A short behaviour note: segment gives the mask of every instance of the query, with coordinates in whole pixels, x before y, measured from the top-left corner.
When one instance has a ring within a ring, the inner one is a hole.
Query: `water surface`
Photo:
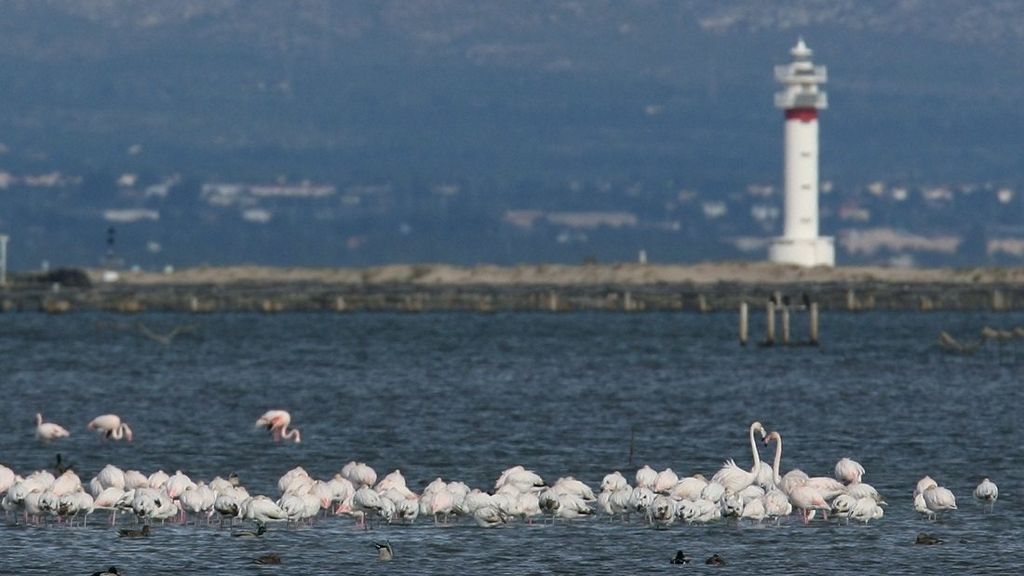
[[[859,460],[867,470],[866,477],[890,502],[883,520],[864,526],[822,522],[753,526],[728,521],[660,530],[598,518],[533,526],[517,524],[486,531],[467,522],[441,528],[421,518],[416,525],[357,530],[349,519],[329,518],[309,527],[274,526],[263,539],[241,542],[214,528],[164,525],[147,540],[122,540],[96,515],[88,527],[4,525],[0,529],[0,574],[86,574],[115,563],[124,574],[178,574],[184,570],[223,574],[249,574],[272,571],[307,574],[380,573],[610,574],[679,572],[667,562],[678,548],[701,560],[719,552],[738,573],[1018,573],[1024,552],[1019,494],[1024,452],[1020,423],[1024,341],[990,343],[971,356],[949,356],[934,344],[941,329],[966,340],[986,325],[1007,329],[1024,323],[1021,314],[824,313],[821,346],[774,349],[737,345],[735,314],[650,313],[500,314],[67,315],[5,314],[1,335],[0,462],[22,473],[51,466],[59,450],[86,482],[107,462],[148,472],[181,470],[197,480],[237,472],[250,491],[275,496],[277,478],[299,464],[316,477],[329,478],[351,459],[368,462],[381,475],[399,467],[415,491],[437,476],[488,489],[504,468],[521,463],[551,481],[570,474],[597,488],[603,474],[620,469],[630,478],[640,465],[711,475],[727,457],[749,467],[748,425],[756,419],[784,436],[783,472],[796,466],[813,475],[827,475],[843,455]],[[926,473],[955,492],[961,509],[939,522],[924,521],[912,510],[912,486]],[[263,410],[287,408],[304,437],[301,444],[275,444],[252,424]],[[134,427],[133,444],[103,442],[84,429],[91,417],[116,412]],[[73,430],[70,438],[45,446],[32,438],[35,411]],[[984,474],[1000,484],[1001,497],[992,514],[972,502],[971,491]],[[184,323],[196,327],[164,346],[131,328],[138,321],[158,332]],[[376,563],[372,542],[389,539],[397,550],[394,562]],[[252,565],[251,559],[268,552],[280,553],[285,562],[277,568]],[[936,534],[947,542],[931,548],[912,544],[918,531]]]

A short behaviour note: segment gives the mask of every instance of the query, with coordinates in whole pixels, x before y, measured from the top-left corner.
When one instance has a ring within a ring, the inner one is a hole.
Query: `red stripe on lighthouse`
[[[802,122],[809,122],[816,121],[818,117],[817,109],[813,108],[793,108],[785,110],[785,116],[786,120],[798,120]]]

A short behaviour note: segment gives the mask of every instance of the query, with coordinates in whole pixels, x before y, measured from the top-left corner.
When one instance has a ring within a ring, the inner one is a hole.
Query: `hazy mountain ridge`
[[[264,248],[290,234],[312,264],[322,238],[336,244],[374,234],[373,227],[414,231],[400,250],[383,244],[355,260],[418,258],[475,261],[599,256],[620,243],[619,258],[643,244],[669,247],[680,240],[671,235],[652,241],[639,231],[619,231],[599,249],[570,233],[568,254],[550,248],[557,226],[531,233],[495,228],[507,210],[532,209],[560,212],[603,210],[635,212],[651,230],[678,219],[676,194],[696,189],[702,201],[725,201],[732,207],[728,217],[705,230],[698,211],[681,220],[686,241],[704,246],[673,256],[683,261],[711,253],[706,245],[724,237],[776,233],[771,220],[753,224],[735,211],[770,210],[780,199],[750,206],[732,200],[751,184],[781,181],[781,120],[772,103],[772,66],[784,62],[796,37],[803,34],[830,71],[830,109],[822,114],[822,177],[837,182],[836,212],[870,182],[879,179],[900,187],[990,183],[990,190],[1024,185],[1017,140],[1024,129],[1024,79],[1016,71],[1023,52],[1024,4],[1008,1],[973,3],[943,0],[925,2],[648,0],[553,2],[165,0],[4,0],[0,47],[0,142],[7,147],[0,168],[18,176],[56,172],[83,180],[46,196],[44,211],[20,183],[0,195],[0,228],[22,227],[66,241],[105,228],[104,210],[141,207],[160,211],[160,220],[145,223],[170,251],[169,233],[198,220],[197,238],[178,256],[223,261],[203,251],[227,239]],[[257,228],[238,213],[210,209],[200,195],[204,184],[214,182],[266,183],[281,180],[327,183],[339,189],[336,199],[314,207],[264,202],[253,209],[273,209],[273,222]],[[909,211],[872,205],[874,222],[926,235],[930,220]],[[113,184],[125,172],[151,183],[179,174],[169,197],[147,197]],[[958,232],[1014,223],[964,201]],[[389,189],[365,213],[345,191],[362,187]],[[259,262],[268,249],[249,252],[243,246],[228,258]],[[38,243],[32,261],[55,249],[51,243]],[[487,237],[468,249],[459,244],[482,233]],[[435,192],[450,185],[458,191],[451,198]],[[288,242],[278,250],[277,262],[289,254]]]

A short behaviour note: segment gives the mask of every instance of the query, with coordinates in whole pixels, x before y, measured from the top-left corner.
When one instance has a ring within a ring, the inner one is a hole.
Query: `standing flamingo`
[[[994,508],[994,504],[998,498],[999,493],[997,485],[989,480],[986,476],[973,492],[974,497],[980,501],[990,503],[990,512]]]
[[[37,439],[44,441],[49,441],[69,436],[69,431],[63,427],[57,424],[49,422],[44,422],[41,413],[36,413],[36,430],[35,435]]]
[[[130,427],[122,421],[120,417],[114,414],[107,414],[96,417],[88,423],[87,428],[96,430],[105,437],[115,440],[125,439],[131,443],[133,439],[133,433]]]
[[[754,431],[759,432],[763,440],[767,433],[761,422],[755,422],[750,425],[749,432],[749,440],[752,452],[753,466],[749,472],[742,469],[732,460],[727,461],[723,466],[713,477],[710,482],[722,485],[730,493],[737,493],[756,482],[761,467],[761,463],[754,437]]]
[[[262,415],[256,422],[256,427],[262,427],[271,431],[273,439],[276,442],[282,439],[294,439],[295,444],[301,442],[301,438],[300,431],[296,428],[288,429],[291,419],[289,412],[282,410],[269,410]]]
[[[932,486],[925,490],[921,493],[930,518],[935,519],[939,513],[948,510],[957,510],[954,494],[949,490],[940,486]]]

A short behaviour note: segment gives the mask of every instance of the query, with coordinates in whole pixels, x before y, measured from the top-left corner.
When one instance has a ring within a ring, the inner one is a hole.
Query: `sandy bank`
[[[530,286],[643,285],[676,284],[709,285],[724,283],[759,285],[812,283],[869,284],[1011,284],[1024,282],[1024,268],[973,268],[969,269],[858,267],[816,268],[811,269],[765,263],[707,263],[692,265],[611,264],[607,265],[524,265],[505,267],[486,265],[467,267],[444,265],[394,265],[365,268],[283,268],[252,266],[200,267],[177,270],[170,274],[150,272],[126,272],[121,275],[120,284],[144,286],[230,285],[243,284],[314,284],[348,286],[403,284],[415,286]],[[89,270],[95,283],[100,283],[100,270]]]

